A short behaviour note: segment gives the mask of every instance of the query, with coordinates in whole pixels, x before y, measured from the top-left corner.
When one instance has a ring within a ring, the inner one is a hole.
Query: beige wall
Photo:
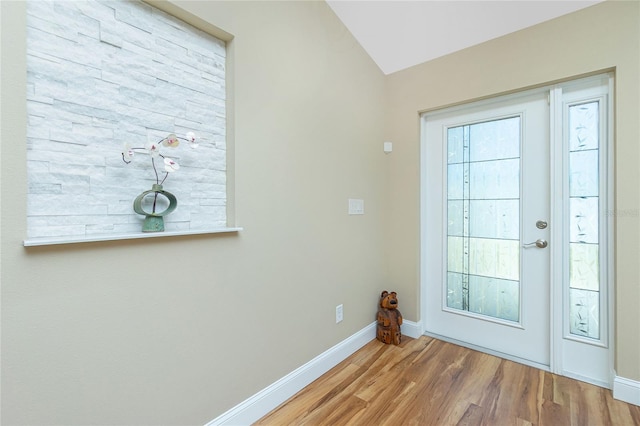
[[[639,171],[640,67],[640,3],[610,1],[391,75],[387,79],[387,119],[386,138],[395,142],[390,167],[389,223],[394,224],[394,231],[389,234],[390,275],[399,285],[398,290],[414,303],[403,307],[403,313],[407,319],[419,321],[419,112],[574,77],[602,70],[615,69],[616,80],[615,209],[626,214],[616,216],[615,246],[616,250],[616,314],[616,368],[618,375],[640,381],[640,240],[640,175]]]
[[[245,229],[239,234],[80,244],[25,249],[22,245],[26,232],[25,63],[25,3],[1,1],[2,58],[2,218],[2,424],[204,424],[374,321],[378,293],[386,285],[387,269],[381,225],[386,222],[387,158],[382,151],[384,76],[324,2],[179,2],[184,9],[236,36],[232,41],[235,131],[235,223]],[[347,198],[364,198],[366,215],[347,216]],[[345,321],[335,325],[335,306],[343,302]]]

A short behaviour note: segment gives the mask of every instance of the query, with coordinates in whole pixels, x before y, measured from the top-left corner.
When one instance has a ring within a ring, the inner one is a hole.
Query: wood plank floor
[[[423,336],[417,339],[405,338],[400,346],[386,345],[375,339],[260,420],[255,424],[273,426],[296,425],[403,425],[538,425],[561,426],[565,425],[622,426],[640,425],[640,407],[614,400],[609,390],[560,376],[438,340]]]

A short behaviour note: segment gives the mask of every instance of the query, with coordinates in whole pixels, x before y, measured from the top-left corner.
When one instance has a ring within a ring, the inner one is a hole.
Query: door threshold
[[[423,335],[430,337],[460,346],[498,357],[504,359],[539,369],[547,372],[551,372],[550,366],[539,363],[529,360],[504,353],[468,343],[437,334],[426,331],[424,331]]]

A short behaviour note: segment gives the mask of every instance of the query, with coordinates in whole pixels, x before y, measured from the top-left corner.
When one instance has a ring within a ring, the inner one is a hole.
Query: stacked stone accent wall
[[[194,231],[226,227],[225,58],[225,43],[149,5],[136,1],[54,1],[32,0],[28,3],[27,82],[28,238],[49,237],[79,237],[100,234],[123,234],[140,232],[143,217],[133,213],[132,204],[136,196],[152,187],[155,179],[149,155],[137,152],[131,164],[124,164],[121,154],[124,143],[128,142],[133,146],[144,146],[149,141],[158,141],[171,132],[181,137],[191,130],[203,139],[194,151],[183,141],[177,149],[163,148],[162,153],[176,160],[182,167],[164,181],[164,188],[178,198],[178,208],[164,220],[167,231]]]

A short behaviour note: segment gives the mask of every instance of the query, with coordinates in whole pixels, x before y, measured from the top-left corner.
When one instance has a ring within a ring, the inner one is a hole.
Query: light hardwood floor
[[[393,426],[416,425],[540,425],[561,426],[566,425],[623,426],[640,425],[640,407],[614,400],[609,390],[546,372],[537,369],[424,336],[417,339],[404,337],[400,346],[387,345],[374,340],[298,393],[259,421],[255,425],[281,426],[288,425],[389,425]]]

